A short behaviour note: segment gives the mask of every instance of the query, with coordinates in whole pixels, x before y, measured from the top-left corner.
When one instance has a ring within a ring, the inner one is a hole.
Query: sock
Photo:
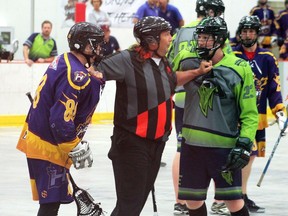
[[[189,209],[189,216],[207,216],[207,210],[205,202],[204,203],[200,208],[196,209],[193,210]]]
[[[58,211],[60,206],[60,203],[49,203],[45,204],[40,204],[40,208],[39,208],[37,216],[56,216],[58,215]]]
[[[235,212],[231,212],[231,216],[249,216],[250,215],[247,207],[244,205],[239,211]]]

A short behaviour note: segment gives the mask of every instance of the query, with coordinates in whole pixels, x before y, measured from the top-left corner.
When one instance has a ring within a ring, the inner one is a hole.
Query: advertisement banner
[[[140,6],[146,2],[146,0],[102,0],[103,2],[99,9],[107,13],[110,19],[112,27],[122,27],[126,28],[133,27],[133,22],[132,22],[134,15]],[[83,1],[71,0],[62,0],[61,6],[61,10],[64,16],[64,21],[63,19],[62,27],[71,27],[75,22],[75,17],[83,16],[86,17],[86,22],[89,14],[93,9],[93,7],[90,0]],[[74,14],[78,11],[75,10],[77,3],[85,4],[86,6],[85,14]]]

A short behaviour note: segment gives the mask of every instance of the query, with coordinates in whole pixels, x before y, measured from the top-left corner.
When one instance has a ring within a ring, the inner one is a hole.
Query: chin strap
[[[82,54],[86,59],[87,63],[84,65],[87,69],[88,68],[92,65],[91,64],[90,58],[94,57],[93,56],[85,54],[82,53]],[[87,67],[87,65],[88,65],[88,66]]]

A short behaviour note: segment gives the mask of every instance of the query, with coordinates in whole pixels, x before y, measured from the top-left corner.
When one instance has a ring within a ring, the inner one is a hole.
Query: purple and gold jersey
[[[273,53],[266,49],[261,48],[257,47],[254,58],[249,60],[245,54],[242,45],[237,45],[239,46],[233,48],[235,55],[249,62],[251,67],[254,74],[254,81],[256,89],[257,103],[258,110],[259,116],[259,121],[258,130],[264,129],[264,128],[268,127],[267,116],[266,117],[267,109],[267,98],[269,102],[269,106],[271,109],[274,116],[276,112],[283,109],[284,105],[282,102],[282,98],[280,86],[280,80],[278,62]]]
[[[37,88],[33,102],[28,113],[24,127],[17,146],[18,149],[26,153],[27,158],[45,160],[69,168],[72,160],[68,160],[68,154],[80,141],[83,137],[86,131],[99,100],[102,82],[90,76],[88,72],[81,62],[71,53],[64,53],[56,58],[49,66],[42,78]]]
[[[287,41],[288,37],[288,9],[280,11],[278,17],[274,19],[276,20],[274,22],[276,28],[278,37],[282,37],[285,41],[285,38]]]
[[[260,20],[262,27],[261,26],[261,31],[259,34],[259,36],[271,36],[275,31],[274,21],[275,17],[273,9],[269,6],[262,8],[260,6],[256,6],[251,9],[250,13],[251,17],[252,15],[256,15]]]

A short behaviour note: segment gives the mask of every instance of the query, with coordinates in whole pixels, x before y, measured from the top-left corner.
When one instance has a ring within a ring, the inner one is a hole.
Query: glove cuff
[[[251,152],[251,150],[253,145],[252,141],[248,138],[244,137],[239,137],[238,140],[237,138],[236,147],[240,147],[244,149],[249,152]]]

